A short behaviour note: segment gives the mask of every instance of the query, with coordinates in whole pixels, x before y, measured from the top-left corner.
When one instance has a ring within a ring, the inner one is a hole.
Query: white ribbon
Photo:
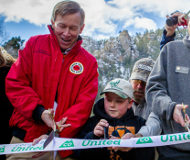
[[[40,141],[39,143],[33,146],[32,143],[28,143],[8,144],[0,145],[0,155],[5,154],[21,153],[32,152],[54,151],[63,150],[64,150],[87,149],[92,148],[113,147],[111,146],[126,147],[152,147],[170,145],[190,142],[190,134],[189,132],[186,132],[182,133],[164,135],[147,137],[138,138],[124,139],[97,139],[99,140],[93,139],[81,139],[61,138],[55,137],[54,142],[52,140],[50,143],[44,150],[43,148],[43,144],[45,140]]]

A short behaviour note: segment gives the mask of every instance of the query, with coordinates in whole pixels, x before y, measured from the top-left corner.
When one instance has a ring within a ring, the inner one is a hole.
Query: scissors
[[[53,138],[58,137],[58,134],[59,128],[56,127],[56,124],[54,118],[54,114],[51,113],[50,109],[48,110],[50,115],[52,118],[54,125],[53,129],[46,140],[43,145],[43,149],[45,149],[52,140],[53,142],[53,146],[55,146],[55,139]],[[54,151],[53,154],[53,160],[57,159],[56,158],[57,151]]]
[[[182,102],[184,116],[185,124],[185,128],[186,128],[188,132],[190,132],[189,125],[188,121],[185,115],[186,115],[186,109],[184,104]]]

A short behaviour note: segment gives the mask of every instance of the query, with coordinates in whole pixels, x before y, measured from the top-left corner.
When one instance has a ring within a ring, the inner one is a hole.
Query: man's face
[[[82,26],[81,23],[81,18],[80,13],[73,13],[75,14],[64,15],[66,16],[57,15],[57,16],[54,22],[52,22],[52,26],[54,30],[54,32],[56,36],[60,46],[63,50],[65,50],[72,47],[75,43],[79,35],[82,31],[84,27],[84,23]]]
[[[144,101],[145,97],[145,92],[146,82],[139,80],[131,80],[131,83],[134,90],[134,101],[139,104]]]
[[[128,99],[124,99],[119,96],[116,94],[111,92],[107,92],[106,94],[105,92],[104,105],[106,113],[110,116],[110,117],[119,119],[120,118],[127,112],[127,109],[131,107],[132,103],[128,101],[130,100]]]

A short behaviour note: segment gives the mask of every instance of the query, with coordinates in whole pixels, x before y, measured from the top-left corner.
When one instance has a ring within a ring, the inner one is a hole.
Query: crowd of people
[[[19,55],[17,61],[2,48],[0,48],[0,100],[2,111],[1,121],[2,122],[1,144],[9,144],[30,142],[34,145],[44,138],[47,138],[49,133],[56,127],[60,137],[65,138],[98,139],[106,138],[107,139],[125,139],[185,132],[187,126],[190,122],[189,116],[190,92],[190,62],[190,39],[188,35],[182,40],[174,40],[176,35],[175,30],[180,25],[188,22],[184,14],[178,11],[174,12],[171,16],[177,18],[178,23],[172,25],[166,24],[160,44],[160,53],[156,61],[149,58],[143,58],[135,62],[129,81],[118,77],[108,82],[101,94],[103,97],[94,104],[95,99],[98,92],[98,67],[96,59],[87,51],[81,46],[82,42],[82,38],[80,35],[84,29],[85,13],[80,4],[74,1],[61,1],[54,6],[51,19],[51,23],[48,27],[50,34],[34,36],[29,39],[23,49],[19,50]],[[31,159],[38,160],[46,160],[56,158],[56,160],[96,159],[113,160],[123,160],[127,159],[140,160],[153,160],[157,159],[162,160],[190,160],[190,143],[174,145],[164,146],[154,148],[137,148],[115,147],[91,149],[71,151],[72,150],[59,151],[56,155],[51,152],[37,153],[33,152],[18,154],[9,154],[5,156],[0,156],[0,159],[14,160],[17,159],[27,160]],[[89,116],[93,107],[93,117]],[[181,111],[185,109],[186,111],[185,116]],[[190,22],[188,28],[189,35],[190,33]]]

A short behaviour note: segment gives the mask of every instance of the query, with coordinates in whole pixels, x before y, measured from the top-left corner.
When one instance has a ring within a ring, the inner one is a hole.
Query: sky
[[[111,37],[117,36],[119,32],[127,29],[130,35],[134,35],[140,32],[142,33],[146,30],[155,30],[159,28],[163,28],[166,19],[166,15],[178,10],[186,13],[190,8],[186,8],[190,5],[190,0],[75,0],[81,5],[84,10],[86,15],[85,20],[85,27],[83,31],[82,35],[91,37],[97,40],[104,39]],[[51,15],[54,5],[61,0],[0,0],[0,20],[6,33],[6,39],[10,39],[12,37],[20,36],[21,39],[28,40],[30,36],[41,34],[45,34],[49,33],[47,26],[50,22]]]

